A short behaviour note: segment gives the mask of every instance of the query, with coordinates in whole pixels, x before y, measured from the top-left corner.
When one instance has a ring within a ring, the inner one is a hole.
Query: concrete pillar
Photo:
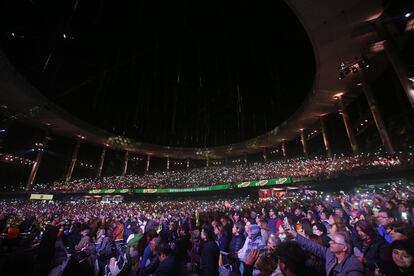
[[[75,146],[72,156],[71,163],[70,163],[66,177],[66,182],[69,182],[71,179],[73,173],[74,167],[76,163],[79,150],[80,146],[80,139],[78,139]]]
[[[146,167],[145,171],[148,172],[150,167],[150,162],[151,156],[149,155],[147,155]]]
[[[266,161],[267,161],[267,152],[265,148],[263,151],[263,160]]]
[[[400,82],[402,87],[406,94],[408,98],[412,108],[414,108],[414,87],[412,82],[410,81],[408,71],[405,64],[400,57],[397,49],[391,35],[387,29],[381,21],[377,21],[375,26],[378,34],[380,38],[385,40],[383,44],[384,45],[384,49],[389,60]]]
[[[100,159],[97,173],[96,178],[100,178],[102,173],[104,163],[107,147],[105,144],[102,149]]]
[[[303,150],[304,157],[307,158],[308,158],[308,150],[306,138],[304,133],[304,129],[301,129],[300,132],[301,141]]]
[[[338,99],[339,108],[339,112],[341,115],[343,119],[347,134],[350,145],[353,153],[357,153],[358,151],[358,147],[356,139],[352,125],[350,120],[349,115],[344,105],[343,101],[342,96],[339,96]]]
[[[327,156],[330,157],[332,156],[332,152],[326,129],[325,122],[324,118],[321,115],[320,120],[321,130],[324,144]]]
[[[32,166],[32,167],[26,186],[26,190],[30,190],[32,186],[42,159],[44,152],[45,149],[49,139],[48,135],[46,134],[44,138],[42,143],[42,147],[38,148],[35,161]]]
[[[244,154],[244,163],[247,164],[247,154]]]
[[[209,167],[209,159],[207,159],[206,162],[206,167]]]
[[[282,155],[285,159],[287,157],[286,146],[286,141],[284,140],[282,140],[281,148],[282,150]]]
[[[371,87],[367,81],[363,68],[360,73],[363,91],[368,103],[372,115],[378,131],[383,145],[388,153],[394,154],[395,151],[390,138],[387,130],[383,121],[380,110],[375,97],[372,91]]]
[[[129,152],[127,151],[125,152],[124,161],[122,175],[123,176],[125,176],[127,171],[128,164],[129,158]]]

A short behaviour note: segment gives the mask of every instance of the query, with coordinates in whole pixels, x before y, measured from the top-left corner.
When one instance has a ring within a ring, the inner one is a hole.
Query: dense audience
[[[289,193],[282,198],[260,202],[250,197],[233,199],[217,198],[204,199],[140,201],[119,203],[106,203],[85,200],[48,202],[13,199],[0,201],[0,229],[2,236],[0,243],[0,267],[2,275],[203,275],[405,275],[414,275],[414,185],[397,183],[375,188],[360,189],[349,192],[326,193],[309,190]]]
[[[52,184],[38,184],[33,187],[35,191],[46,192],[78,192],[96,189],[133,188],[160,188],[167,187],[180,188],[211,185],[219,183],[227,183],[283,177],[309,178],[316,179],[328,178],[336,177],[340,175],[353,175],[368,172],[375,172],[375,169],[382,170],[387,170],[393,167],[399,167],[413,164],[412,153],[398,154],[392,156],[376,153],[377,154],[339,155],[330,158],[324,157],[317,157],[309,159],[301,158],[244,164],[233,166],[218,166],[198,168],[183,170],[153,172],[138,176],[132,175],[107,177],[100,179],[80,179],[69,183],[63,182],[56,182]]]

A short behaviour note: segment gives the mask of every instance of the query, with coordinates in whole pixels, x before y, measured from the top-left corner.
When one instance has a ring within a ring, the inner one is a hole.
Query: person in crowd
[[[159,235],[157,233],[156,231],[152,229],[147,232],[144,239],[140,239],[145,243],[145,248],[143,252],[142,257],[140,264],[140,268],[141,270],[146,266],[147,262],[153,258],[153,254],[154,250],[151,250],[150,242]]]
[[[306,217],[309,221],[311,225],[315,224],[317,221],[316,215],[315,215],[314,211],[310,210],[308,210],[306,214],[307,214]]]
[[[255,267],[258,271],[257,275],[264,276],[269,276],[273,274],[277,267],[277,265],[276,260],[269,255],[264,255],[260,256],[260,250],[256,249],[255,249],[251,251],[247,257],[242,276],[251,276],[255,275],[254,270]]]
[[[295,238],[295,240],[307,250],[309,250],[311,253],[325,261],[325,269],[326,275],[336,275],[334,276],[351,275],[356,276],[361,275],[365,275],[365,271],[362,264],[352,252],[353,249],[351,237],[347,232],[340,232],[336,231],[332,236],[329,249],[298,234],[295,230],[291,229],[290,232]]]
[[[267,224],[269,228],[269,232],[272,234],[277,234],[279,227],[282,223],[282,220],[276,216],[277,212],[275,208],[273,207],[269,209],[269,216],[267,220]]]
[[[257,212],[255,210],[251,210],[250,213],[250,215],[248,219],[251,224],[256,224]]]
[[[182,268],[187,263],[189,259],[188,256],[188,250],[189,252],[191,246],[190,241],[190,236],[189,229],[187,225],[188,224],[180,224],[178,230],[178,234],[177,238],[174,242],[174,249],[173,251],[176,258],[176,260],[180,265]]]
[[[220,250],[218,246],[215,241],[214,233],[214,229],[212,225],[205,224],[202,228],[201,237],[203,241],[200,264],[201,276],[217,276],[219,273],[219,260]]]
[[[313,254],[309,251],[305,251],[307,257],[307,261],[306,262],[309,267],[313,268],[321,275],[323,275],[325,271],[325,263],[323,259]],[[323,246],[325,246],[321,237],[314,234],[310,234],[312,235],[309,235],[308,239],[314,242]]]
[[[38,253],[35,260],[35,264],[34,271],[35,275],[47,275],[52,268],[52,262],[55,251],[55,245],[57,238],[58,233],[58,229],[57,225],[59,224],[59,220],[56,215],[49,224],[47,224],[43,233],[38,249]]]
[[[329,218],[329,222],[330,226],[331,226],[329,235],[332,237],[336,232],[346,232],[347,230],[347,228],[343,220],[339,215],[335,214],[331,214]]]
[[[320,218],[320,222],[325,226],[327,230],[327,234],[330,233],[331,227],[330,222],[329,224],[330,213],[326,210],[321,210],[321,212],[319,214]]]
[[[157,246],[156,250],[159,260],[159,264],[156,270],[154,275],[157,276],[168,276],[177,275],[177,276],[181,275],[181,272],[179,267],[176,261],[174,256],[173,256],[171,247],[167,244],[165,243],[161,243]]]
[[[260,218],[258,224],[260,228],[262,240],[263,240],[263,244],[266,244],[269,236],[270,231],[267,223],[265,219],[264,218]]]
[[[248,230],[248,237],[245,242],[244,247],[239,250],[238,255],[239,259],[244,262],[245,262],[247,257],[251,250],[256,249],[264,249],[265,245],[261,237],[260,227],[256,224],[250,224]]]
[[[322,245],[326,247],[329,247],[329,241],[331,240],[327,234],[327,230],[324,224],[320,222],[319,222],[312,225],[312,233],[320,237],[322,241]]]
[[[397,220],[403,222],[407,222],[408,224],[411,220],[413,216],[410,210],[407,206],[407,203],[404,201],[400,201],[398,205],[398,215]]]
[[[241,222],[237,222],[233,225],[232,232],[232,238],[229,245],[229,253],[236,253],[243,247],[246,237],[245,239],[244,232],[245,228],[243,223]]]
[[[305,253],[299,244],[293,241],[289,241],[280,244],[277,249],[276,252],[278,260],[278,266],[280,270],[284,276],[299,276],[310,275],[315,274],[311,270],[307,268],[305,264],[306,262],[306,257]]]
[[[270,255],[274,255],[276,251],[278,246],[281,242],[280,238],[273,234],[270,234],[267,242],[266,249],[266,253]]]
[[[159,265],[160,260],[157,251],[157,249],[160,243],[160,239],[161,238],[157,237],[151,240],[149,244],[150,247],[152,252],[151,257],[151,258],[147,260],[144,266],[139,268],[138,271],[138,275],[141,276],[148,276],[154,274]],[[133,266],[133,271],[138,269],[134,268]]]
[[[234,212],[234,213],[232,217],[233,224],[234,224],[241,221],[241,216],[239,215],[241,215],[239,211],[238,211]]]
[[[85,229],[81,231],[81,235],[82,237],[78,244],[75,246],[75,250],[78,251],[79,251],[83,250],[87,248],[91,242],[90,236],[89,235],[90,231],[89,229]]]
[[[126,256],[129,263],[134,263],[137,261],[139,261],[138,258],[132,258],[131,255],[131,251],[136,248],[138,248],[139,243],[143,236],[141,232],[141,228],[135,225],[132,229],[132,233],[129,235],[127,240],[126,241],[126,246],[127,244],[126,251]],[[137,257],[139,256],[139,252],[137,252]]]
[[[306,237],[308,237],[313,234],[311,222],[306,218],[302,218],[299,223],[303,232]]]
[[[231,239],[232,229],[232,223],[231,225],[229,218],[227,216],[223,216],[220,218],[220,222],[222,226],[222,235],[225,236],[228,241]]]
[[[390,249],[388,245],[384,239],[379,235],[374,226],[370,224],[365,220],[361,220],[356,223],[356,229],[358,236],[362,243],[359,249],[362,255],[357,257],[364,265],[366,273],[369,276],[375,274],[376,265],[386,262],[391,259]]]
[[[100,271],[104,271],[105,266],[109,263],[110,258],[114,255],[113,249],[112,242],[106,233],[106,231],[104,228],[100,228],[97,233],[96,242],[95,244],[96,248],[98,263],[100,270]]]
[[[124,231],[124,226],[122,222],[122,218],[117,218],[115,221],[115,223],[113,231],[113,239],[114,239],[117,252],[118,256],[122,256],[123,254],[123,250],[122,246],[124,245],[123,235]]]
[[[300,220],[304,217],[304,213],[301,207],[297,207],[296,209],[295,207],[293,218],[292,216],[292,220],[293,220],[295,224],[299,222],[300,222]]]
[[[377,225],[378,223],[377,231],[381,237],[382,236],[385,239],[387,243],[391,244],[392,242],[392,238],[389,232],[388,231],[389,227],[393,222],[394,224],[394,219],[393,214],[391,210],[387,208],[388,209],[380,209],[382,210],[378,213],[377,220]]]
[[[390,233],[391,238],[393,242],[399,240],[403,240],[410,239],[414,238],[414,227],[408,223],[404,222],[395,222],[389,225]]]
[[[227,234],[225,234],[223,227],[220,223],[216,223],[214,227],[215,240],[217,244],[219,247],[220,251],[227,252],[228,252],[228,246],[229,242],[227,238]]]
[[[375,276],[381,276],[394,275],[392,276],[414,275],[414,239],[406,239],[404,240],[400,240],[394,241],[391,245],[391,252],[392,260],[385,263],[381,263],[377,265],[375,272]]]

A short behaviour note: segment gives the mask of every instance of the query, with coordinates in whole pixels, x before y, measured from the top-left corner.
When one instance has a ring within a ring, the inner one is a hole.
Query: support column
[[[301,140],[303,151],[304,157],[307,158],[308,158],[308,149],[306,139],[304,132],[304,129],[300,129]]]
[[[129,152],[127,151],[126,150],[125,154],[123,167],[122,176],[125,176],[127,171],[129,158]]]
[[[186,168],[188,169],[190,165],[190,162],[188,158],[187,161]]]
[[[263,157],[264,161],[267,161],[267,156],[266,147],[263,151]]]
[[[207,159],[206,162],[206,167],[209,167],[209,159]]]
[[[170,166],[170,160],[168,156],[167,159],[166,169],[169,170]]]
[[[76,164],[78,154],[80,146],[80,139],[77,139],[77,140],[72,156],[71,163],[70,163],[66,177],[66,182],[69,182],[71,179],[75,164]]]
[[[284,140],[282,140],[281,148],[282,150],[282,154],[283,158],[286,158],[287,154],[286,156],[286,141]]]
[[[35,162],[33,163],[32,167],[26,186],[26,190],[30,190],[32,186],[42,159],[44,152],[45,149],[49,139],[48,134],[46,134],[43,140],[42,147],[38,149],[36,156]]]
[[[332,152],[328,137],[324,119],[321,115],[320,120],[320,121],[322,136],[323,140],[327,156],[330,157],[332,156]]]
[[[97,173],[96,178],[100,178],[102,173],[104,163],[107,147],[105,144],[102,149],[101,155],[100,158],[99,165]]]
[[[344,105],[342,98],[342,96],[339,96],[338,99],[339,108],[339,112],[342,116],[347,133],[347,134],[351,148],[353,153],[357,153],[358,151],[358,147],[356,139],[349,116],[349,115]]]
[[[383,121],[380,110],[375,97],[372,91],[371,87],[367,81],[363,68],[360,73],[363,91],[368,103],[372,115],[381,139],[383,145],[388,153],[392,154],[395,153],[392,143],[387,130]]]
[[[147,155],[146,167],[145,171],[148,172],[149,171],[150,163],[151,156],[149,155]]]
[[[400,82],[402,87],[406,94],[408,98],[412,108],[414,108],[414,87],[409,78],[408,71],[404,63],[399,56],[398,51],[393,40],[391,35],[387,29],[382,22],[378,21],[375,26],[376,26],[376,30],[381,39],[385,39],[384,44],[384,49],[389,60]]]
[[[247,164],[247,154],[244,154],[244,163]]]

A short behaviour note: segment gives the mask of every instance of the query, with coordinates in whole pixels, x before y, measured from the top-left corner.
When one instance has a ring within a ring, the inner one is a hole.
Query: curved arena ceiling
[[[357,56],[361,45],[370,37],[350,37],[355,26],[374,17],[381,11],[381,1],[349,1],[345,3],[308,2],[304,0],[270,1],[178,1],[162,3],[151,1],[129,1],[116,4],[106,1],[41,1],[4,1],[1,11],[1,45],[6,57],[1,58],[0,97],[10,116],[64,135],[81,137],[90,142],[143,153],[178,158],[217,158],[256,151],[296,137],[299,129],[312,125],[320,116],[336,109],[333,95],[345,90],[350,81],[338,82],[337,69],[341,60]]]

